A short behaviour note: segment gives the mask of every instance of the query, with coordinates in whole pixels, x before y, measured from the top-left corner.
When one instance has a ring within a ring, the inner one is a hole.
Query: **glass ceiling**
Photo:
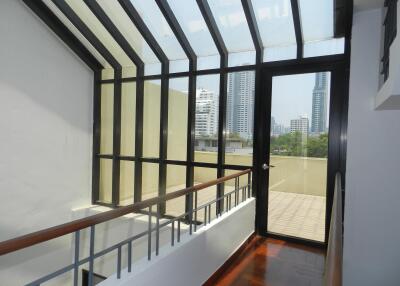
[[[83,1],[69,0],[64,0],[84,22],[88,27],[111,53],[116,60],[123,66],[134,66],[133,62],[130,59],[114,39],[103,26],[99,20],[96,17],[90,10]]]
[[[297,46],[295,33],[291,3],[290,0],[252,0],[253,7],[262,39],[264,50],[264,61],[273,60],[281,60],[295,58],[296,56]]]
[[[157,40],[167,56],[170,60],[174,60],[187,59],[186,55],[184,51],[180,45],[174,34],[157,5],[155,1],[131,0],[131,2],[141,16],[143,20],[149,29]]]
[[[167,1],[175,15],[197,56],[201,57],[204,56],[208,56],[217,55],[218,51],[213,40],[206,23],[197,5],[196,0],[167,0]]]
[[[161,64],[151,48],[120,4],[120,2],[130,2],[138,12],[147,27],[174,67],[170,72],[187,70],[188,59],[184,50],[160,9],[155,0],[92,0],[97,2],[104,12],[145,64],[146,74],[161,74]],[[264,51],[264,61],[276,61],[296,58],[297,47],[291,0],[250,0],[261,38]],[[335,54],[344,52],[344,40],[334,38],[334,0],[297,0],[300,13],[300,20],[304,49],[304,57],[309,57]],[[249,26],[243,9],[241,0],[206,0],[209,6],[223,41],[229,53],[229,66],[234,66],[255,63],[255,50]],[[219,68],[219,53],[200,10],[196,0],[162,0],[169,7],[193,50],[198,58],[198,69],[204,69]],[[118,62],[124,67],[131,67],[135,65],[117,42],[87,5],[84,1],[66,0],[65,1]],[[42,0],[60,20],[82,43],[105,68],[110,68],[109,64],[94,46],[64,14],[57,6],[53,4],[54,0]]]
[[[111,68],[111,66],[101,55],[79,31],[67,18],[51,1],[52,0],[43,0],[43,1],[49,8],[60,20],[78,39],[89,51],[101,64],[104,68]]]
[[[219,30],[222,36],[226,46],[229,52],[236,52],[253,51],[255,50],[248,25],[246,19],[240,0],[212,0],[208,2],[212,12],[217,24]]]
[[[317,41],[326,40],[332,39],[334,34],[334,29],[333,25],[334,21],[334,4],[333,0],[320,0],[316,1],[306,0],[299,0],[299,5],[301,24],[303,33],[303,37],[305,42]]]

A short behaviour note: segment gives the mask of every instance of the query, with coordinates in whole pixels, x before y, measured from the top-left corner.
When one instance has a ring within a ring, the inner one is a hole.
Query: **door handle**
[[[263,171],[264,170],[268,170],[270,168],[274,168],[275,166],[274,165],[270,165],[270,167],[268,164],[264,163],[262,166]]]

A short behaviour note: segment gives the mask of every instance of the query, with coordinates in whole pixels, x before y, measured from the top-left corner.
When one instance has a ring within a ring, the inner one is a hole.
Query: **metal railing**
[[[66,235],[74,233],[74,262],[66,266],[25,285],[33,286],[37,286],[70,271],[73,271],[73,285],[78,286],[79,267],[87,263],[89,264],[88,277],[88,285],[93,286],[94,262],[95,260],[113,251],[117,251],[117,279],[121,279],[122,257],[122,250],[123,246],[127,246],[127,271],[132,272],[132,242],[138,239],[147,236],[148,240],[147,245],[147,259],[151,260],[153,251],[152,246],[152,234],[155,233],[155,256],[159,255],[160,245],[160,229],[171,224],[171,246],[173,246],[181,241],[181,223],[187,223],[189,228],[189,236],[198,230],[198,215],[199,211],[204,210],[203,227],[210,223],[212,219],[211,210],[213,204],[225,203],[225,207],[218,213],[216,213],[216,218],[229,211],[234,207],[252,196],[251,187],[251,170],[249,169],[228,176],[180,190],[158,197],[146,200],[127,206],[101,213],[43,230],[5,241],[0,243],[0,256],[13,252]],[[95,225],[132,213],[148,208],[148,223],[147,230],[128,238],[98,252],[95,252]],[[160,223],[160,205],[170,200],[187,195],[190,195],[192,199],[192,209],[178,216]],[[225,183],[230,180],[235,180],[234,189],[213,200],[198,206],[198,192],[209,187]],[[81,230],[90,228],[89,251],[89,256],[82,259],[79,258],[80,248],[80,238]],[[240,185],[239,177],[247,175],[246,185],[241,186]],[[155,217],[155,226],[153,226],[153,217]],[[153,213],[154,206],[156,206],[156,212]]]

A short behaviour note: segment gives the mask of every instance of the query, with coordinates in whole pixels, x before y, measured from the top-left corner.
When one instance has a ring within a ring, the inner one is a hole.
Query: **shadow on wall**
[[[0,240],[6,239],[65,222],[71,218],[71,208],[90,204],[92,119],[93,74],[23,3],[23,1],[3,0],[0,3],[0,36],[1,40],[0,51],[0,128],[1,132],[0,149],[0,199],[3,203],[0,212]]]
[[[19,120],[12,115],[21,116],[27,106],[9,106],[7,102],[9,97],[19,96],[28,98],[48,111],[56,115],[84,132],[91,133],[91,128],[92,110],[87,110],[92,101],[92,94],[84,91],[93,90],[93,76],[91,70],[59,40],[55,34],[20,1],[4,0],[0,2],[0,34],[2,41],[0,48],[0,61],[2,66],[0,70],[0,99],[2,103],[1,110],[10,108],[8,120]],[[37,128],[37,126],[30,126],[28,118],[29,114],[25,112],[25,116],[19,119],[26,120],[27,128]],[[23,104],[30,105],[25,100]]]

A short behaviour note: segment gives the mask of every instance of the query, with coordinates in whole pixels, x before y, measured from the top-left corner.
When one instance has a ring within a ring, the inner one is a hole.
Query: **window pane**
[[[128,82],[126,83],[122,83],[122,88],[121,111],[121,149],[120,151],[121,155],[131,156],[135,156],[135,141],[136,105],[136,82]]]
[[[142,163],[142,200],[144,200],[155,197],[158,197],[159,183],[159,168],[158,164],[150,163]]]
[[[333,17],[334,13],[334,0],[321,0],[317,1],[303,0],[299,0],[299,4],[300,16],[304,41],[307,42],[324,40],[333,38],[334,34],[334,21]]]
[[[240,0],[209,0],[208,2],[219,30],[223,38],[223,40],[229,52],[240,52],[255,51],[254,46],[242,5]]]
[[[166,54],[169,59],[173,60],[182,59],[186,59],[186,55],[176,38],[174,34],[157,5],[155,1],[131,0],[131,2],[138,12],[148,28]]]
[[[99,194],[99,201],[101,202],[108,203],[112,203],[112,169],[113,161],[110,159],[100,159],[100,173]]]
[[[100,151],[101,154],[113,154],[113,113],[114,91],[114,84],[101,84],[101,119]]]
[[[219,103],[219,75],[197,76],[196,104],[195,127],[195,162],[206,162],[215,163],[217,162],[218,142],[218,125]]]
[[[180,78],[170,79],[169,84],[168,120],[168,135],[167,154],[167,158],[171,160],[180,160],[185,161],[187,157],[186,155],[187,151],[188,106],[188,77]]]
[[[252,0],[252,2],[263,44],[266,49],[264,53],[264,61],[268,61],[288,59],[296,57],[296,40],[294,28],[292,12],[290,0]],[[294,53],[288,53],[288,48],[291,52],[292,49],[287,47],[294,47]],[[279,52],[279,49],[284,49],[286,52]],[[274,54],[271,57],[269,54],[270,52]],[[275,51],[269,51],[272,47]]]
[[[66,0],[67,3],[74,11],[84,22],[89,28],[103,44],[111,53],[122,66],[135,66],[132,62],[122,49],[104,27],[101,23],[86,5],[83,1]]]
[[[105,68],[109,68],[111,67],[109,64],[100,54],[89,42],[79,31],[68,19],[58,8],[51,0],[43,0],[43,1],[48,7],[59,19],[79,40],[90,52]],[[102,78],[105,79],[107,78]]]
[[[135,163],[130,161],[120,161],[120,205],[129,205],[133,203],[134,185],[134,167]]]
[[[213,168],[194,167],[194,184],[196,185],[201,183],[205,183],[217,179],[217,170]],[[199,191],[198,192],[198,207],[208,203],[216,199],[217,197],[217,187],[218,186],[214,185]],[[214,219],[216,216],[216,206],[214,202],[211,207],[211,219]],[[203,223],[204,219],[204,208],[198,214],[197,220]],[[208,213],[207,216],[208,218]]]
[[[228,77],[228,86],[226,116],[226,127],[227,131],[226,135],[225,152],[225,164],[252,166],[253,142],[254,101],[255,81],[255,71],[243,71],[241,72],[230,73]]]
[[[234,191],[235,189],[235,179],[227,180],[224,184],[224,194],[227,194]],[[248,176],[246,173],[245,175],[239,176],[239,188],[241,189],[246,187],[247,189],[248,181]],[[224,172],[224,176],[228,176],[236,174],[242,171],[238,170],[233,170],[225,169]],[[239,191],[239,202],[241,202],[244,198],[241,191]],[[232,195],[232,202],[234,202],[234,195]],[[247,190],[245,199],[248,195],[248,189],[245,190]],[[226,198],[225,201],[223,202],[226,202]]]
[[[173,60],[169,62],[169,73],[171,73],[184,72],[189,70],[189,61],[188,59],[184,59],[182,60]]]
[[[229,67],[236,66],[247,65],[251,65],[255,64],[256,56],[256,52],[254,51],[248,51],[246,52],[241,52],[229,53],[228,58],[228,65]]]
[[[160,124],[160,115],[161,93],[161,80],[155,80],[153,81],[145,81],[144,90],[143,129],[143,157],[159,158]]]
[[[199,56],[218,55],[218,51],[209,32],[208,28],[203,18],[195,0],[167,0],[190,43],[195,52]]]
[[[112,20],[114,24],[132,47],[140,57],[146,64],[145,68],[146,74],[157,74],[161,73],[161,67],[157,58],[151,49],[129,17],[121,6],[117,1],[101,0],[97,0],[108,17]],[[159,64],[147,69],[147,64],[152,65],[150,64]],[[158,69],[155,67],[158,66]]]
[[[289,46],[280,46],[272,47],[265,49],[264,50],[264,62],[268,62],[277,61],[287,60],[296,58],[297,54],[297,45],[293,45]]]
[[[311,42],[305,43],[304,48],[304,57],[312,57],[329,55],[340,54],[344,53],[345,43],[345,39],[343,38],[336,38],[328,40]]]
[[[197,57],[197,69],[200,70],[218,68],[220,68],[220,56],[219,55],[215,55],[211,56]]]
[[[103,80],[114,79],[114,70],[111,68],[105,68],[107,69],[102,69],[101,74],[101,79]]]
[[[325,231],[325,213],[327,178],[328,128],[329,119],[330,83],[330,72],[321,72],[320,73],[300,74],[274,77],[272,87],[272,100],[270,149],[269,192],[268,231],[272,232],[319,241],[324,241]]]
[[[186,188],[186,166],[172,165],[167,165],[167,188],[165,192],[170,193]],[[169,215],[177,216],[181,215],[185,213],[185,195],[172,200],[166,202],[166,213]]]
[[[136,67],[122,67],[122,78],[135,77],[136,75]]]

